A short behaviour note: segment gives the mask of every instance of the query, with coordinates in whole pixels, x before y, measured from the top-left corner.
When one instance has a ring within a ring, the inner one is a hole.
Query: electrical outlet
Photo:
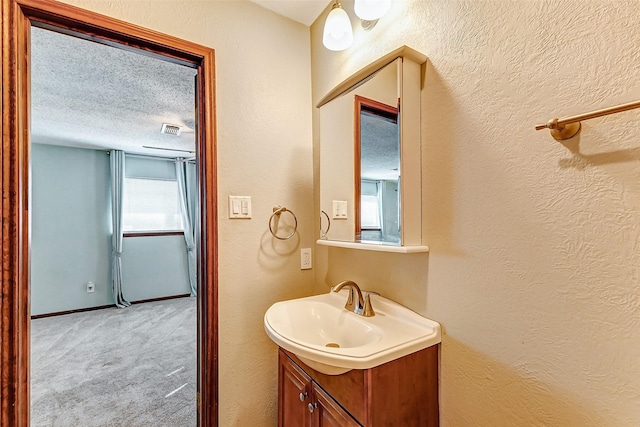
[[[86,291],[87,293],[91,293],[95,292],[95,284],[92,282],[88,282],[86,285]]]
[[[302,248],[301,251],[301,269],[311,269],[312,267],[312,253],[311,248]]]

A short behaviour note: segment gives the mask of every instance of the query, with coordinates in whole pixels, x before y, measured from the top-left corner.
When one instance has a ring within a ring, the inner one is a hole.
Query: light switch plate
[[[347,201],[345,201],[333,200],[333,219],[347,219]]]
[[[229,196],[229,219],[249,219],[252,217],[251,198],[250,196]]]

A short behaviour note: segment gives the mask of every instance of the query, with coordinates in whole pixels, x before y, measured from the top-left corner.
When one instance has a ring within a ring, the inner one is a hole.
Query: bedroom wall
[[[65,0],[65,2],[207,46],[215,48],[217,156],[218,160],[219,338],[219,406],[221,426],[267,426],[276,424],[277,396],[277,348],[264,333],[263,316],[268,307],[276,301],[309,295],[314,289],[314,270],[300,270],[300,248],[313,247],[316,230],[314,222],[317,214],[313,206],[313,181],[311,107],[311,82],[309,28],[246,1],[193,1]],[[275,205],[282,205],[293,210],[298,218],[298,233],[289,241],[278,241],[269,234],[267,222]],[[228,220],[228,195],[252,196],[253,220]]]
[[[111,289],[111,217],[109,156],[103,151],[38,144],[32,144],[32,213],[31,310],[34,315],[114,304]],[[186,248],[183,236],[125,237],[123,244],[123,278],[125,296],[132,301],[189,293],[187,271]],[[146,162],[136,159],[131,161],[131,174],[164,178],[176,178],[172,162]],[[85,284],[90,281],[95,282],[95,293],[87,293]]]
[[[638,48],[640,41],[640,1],[528,0],[410,0],[394,1],[391,12],[366,33],[353,14],[353,0],[343,0],[342,5],[350,15],[355,30],[353,46],[343,52],[328,52],[320,42],[326,11],[312,26],[313,100],[317,101],[339,82],[373,60],[405,44],[428,55],[422,95],[423,241],[431,250],[429,254],[386,254],[335,248],[316,248],[316,274],[324,289],[344,278],[381,293],[442,324],[440,403],[442,426],[640,426],[640,172],[640,110],[583,122],[582,135],[563,144],[552,139],[548,131],[534,131],[534,126],[556,117],[569,116],[640,99]]]
[[[32,205],[31,218],[32,222],[31,255],[31,315],[113,304],[110,281],[111,235],[110,217],[104,214],[110,210],[109,175],[109,158],[105,152],[37,144],[32,144]],[[86,293],[86,284],[89,280],[95,283],[95,293]]]
[[[168,296],[190,294],[190,289],[188,278],[186,247],[183,235],[176,236],[161,236],[125,237],[123,241],[122,270],[123,281],[125,289],[124,294],[131,302]]]

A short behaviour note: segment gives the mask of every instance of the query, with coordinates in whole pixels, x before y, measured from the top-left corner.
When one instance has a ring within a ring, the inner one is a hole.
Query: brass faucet
[[[332,287],[332,291],[339,292],[344,287],[349,287],[349,296],[344,308],[357,314],[366,317],[373,317],[375,314],[370,301],[370,293],[378,294],[374,292],[366,292],[366,296],[363,298],[362,292],[357,284],[353,281],[347,280],[348,281],[343,281]]]

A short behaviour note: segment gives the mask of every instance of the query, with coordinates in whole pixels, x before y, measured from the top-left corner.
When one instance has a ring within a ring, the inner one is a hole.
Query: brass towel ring
[[[273,208],[273,213],[269,219],[269,229],[272,235],[276,238],[280,240],[287,240],[294,236],[297,230],[298,223],[297,218],[293,212],[285,207],[277,206]],[[280,237],[273,231],[272,226],[272,221],[275,216],[281,217],[279,216],[284,212],[289,212],[293,216],[294,222],[294,228],[293,232],[289,235],[285,237]]]
[[[331,226],[331,221],[329,215],[323,210],[321,210],[321,215],[322,215],[322,214],[326,217],[327,221],[327,229],[323,231],[322,224],[322,216],[321,217],[320,226],[320,238],[322,239],[326,239]]]

